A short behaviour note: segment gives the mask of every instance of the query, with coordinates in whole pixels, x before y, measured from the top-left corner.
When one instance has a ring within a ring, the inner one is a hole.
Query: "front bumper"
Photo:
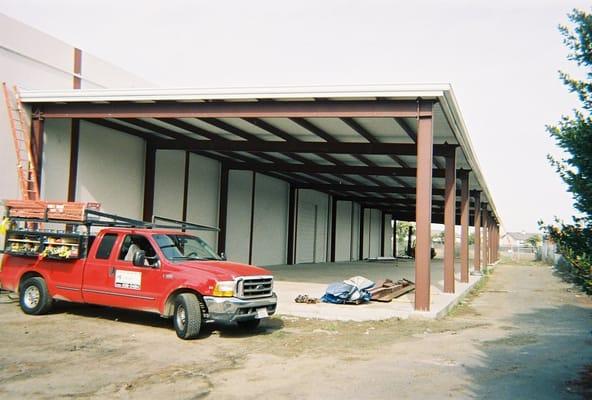
[[[204,301],[207,308],[208,314],[206,318],[208,322],[230,322],[251,320],[257,318],[258,314],[257,310],[261,308],[266,308],[269,316],[275,313],[277,305],[277,295],[274,293],[269,297],[245,300],[233,297],[222,297],[204,296]]]

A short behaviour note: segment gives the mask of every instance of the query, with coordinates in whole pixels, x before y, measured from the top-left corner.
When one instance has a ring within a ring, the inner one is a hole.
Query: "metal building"
[[[497,259],[499,219],[450,85],[417,85],[206,90],[176,89],[101,89],[84,84],[85,56],[73,49],[72,89],[40,90],[32,84],[20,94],[31,112],[34,141],[42,198],[100,202],[105,210],[147,220],[155,214],[220,226],[220,233],[203,237],[233,260],[262,265],[353,260],[393,254],[391,220],[416,221],[416,310],[429,309],[431,223],[445,224],[444,292],[454,292],[454,226],[461,225],[461,281],[469,280],[468,225],[483,233],[483,242],[476,234],[474,265],[476,269]]]

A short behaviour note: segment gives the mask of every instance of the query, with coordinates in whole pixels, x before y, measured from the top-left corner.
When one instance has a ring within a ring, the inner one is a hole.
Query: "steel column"
[[[69,202],[75,201],[76,195],[76,187],[77,179],[78,163],[79,145],[80,123],[80,119],[71,119],[70,146],[69,176],[68,183],[68,192],[67,197]]]
[[[418,117],[417,142],[417,162],[416,193],[416,236],[415,259],[415,282],[416,286],[415,295],[415,310],[428,311],[430,307],[430,282],[431,248],[432,182],[433,148],[433,142],[432,121],[432,117]]]
[[[392,245],[393,257],[397,258],[397,220],[395,219],[391,216],[392,220],[393,228],[393,243]]]
[[[461,242],[460,247],[461,269],[461,282],[465,283],[469,283],[469,244],[468,244],[469,228],[469,171],[464,171],[460,174],[461,184]]]
[[[41,189],[41,184],[43,156],[43,147],[44,143],[43,139],[44,127],[44,119],[38,116],[33,115],[31,136],[30,145],[32,156],[32,161],[34,164],[36,172],[36,176],[38,187],[38,189]]]
[[[385,233],[385,216],[386,216],[384,211],[382,211],[381,214],[381,227],[380,244],[381,248],[380,249],[380,256],[384,258],[385,253],[384,253]]]
[[[257,173],[253,170],[252,183],[251,203],[250,226],[249,249],[249,264],[252,264],[253,252],[254,230],[254,216],[256,196],[256,179]]]
[[[364,227],[365,207],[361,205],[360,210],[360,214],[359,235],[359,260],[363,260],[364,238]]]
[[[482,213],[483,232],[482,255],[482,262],[485,269],[489,263],[488,262],[488,218],[487,203],[484,203]]]
[[[225,252],[226,238],[226,234],[228,203],[228,194],[229,174],[229,170],[226,164],[222,162],[221,167],[219,198],[219,202],[218,211],[219,216],[218,223],[219,230],[218,237],[218,252],[221,253]]]
[[[296,205],[296,195],[297,189],[292,185],[290,185],[289,194],[289,199],[288,222],[288,230],[287,253],[287,264],[291,265],[295,263],[294,256],[294,249],[295,227]]]
[[[146,142],[144,175],[144,187],[143,210],[143,221],[151,221],[153,216],[154,200],[155,177],[156,159],[156,149],[150,142]]]
[[[480,253],[481,235],[481,211],[480,192],[475,192],[474,197],[474,254],[473,258],[474,262],[474,267],[475,271],[480,271],[481,267],[481,257]]]
[[[331,198],[331,234],[330,247],[330,262],[335,262],[336,254],[336,226],[337,216],[336,218],[337,210],[337,199],[334,195]]]
[[[453,147],[450,154],[446,158],[445,193],[445,241],[444,264],[444,293],[454,293],[455,285],[455,221],[456,187],[455,150]]]
[[[189,178],[190,156],[190,152],[186,151],[185,154],[184,177],[183,199],[182,204],[182,220],[187,222],[188,195],[189,183]]]

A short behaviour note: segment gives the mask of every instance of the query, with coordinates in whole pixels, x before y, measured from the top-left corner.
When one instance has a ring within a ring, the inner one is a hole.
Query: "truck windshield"
[[[157,234],[152,236],[160,248],[164,256],[168,259],[173,261],[178,260],[220,260],[220,258],[211,248],[207,243],[198,237],[187,235],[165,234]]]

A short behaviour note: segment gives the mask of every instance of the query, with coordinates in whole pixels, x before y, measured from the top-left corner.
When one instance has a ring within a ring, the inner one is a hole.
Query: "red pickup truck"
[[[267,269],[227,261],[218,255],[199,237],[177,230],[140,227],[104,227],[97,235],[14,227],[6,233],[6,243],[0,271],[0,287],[19,293],[20,305],[24,313],[36,315],[48,312],[54,300],[102,305],[157,313],[164,317],[172,317],[177,335],[183,339],[196,338],[205,323],[217,321],[235,322],[247,329],[255,329],[261,320],[275,313],[278,298],[273,291],[273,277]]]

